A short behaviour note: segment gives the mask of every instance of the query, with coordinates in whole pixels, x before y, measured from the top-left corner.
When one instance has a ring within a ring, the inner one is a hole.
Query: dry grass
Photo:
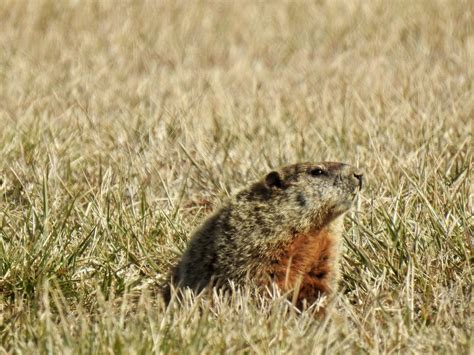
[[[471,341],[471,249],[473,244],[472,135],[474,108],[473,79],[474,65],[473,4],[468,1],[355,1],[279,2],[129,1],[97,2],[4,0],[0,2],[0,298],[0,352],[111,353],[185,352],[190,353],[256,352],[260,353],[359,352],[382,353],[468,353]],[[167,311],[156,294],[157,286],[196,225],[229,194],[278,165],[305,160],[341,160],[364,166],[369,183],[356,212],[347,218],[341,294],[334,306],[342,317],[316,322],[308,314],[296,315],[282,299],[259,300],[238,292],[231,301],[216,297],[211,308],[204,298]]]

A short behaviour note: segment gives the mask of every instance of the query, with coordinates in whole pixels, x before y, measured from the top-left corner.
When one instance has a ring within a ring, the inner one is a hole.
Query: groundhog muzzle
[[[197,293],[208,287],[227,287],[230,281],[239,286],[252,285],[261,288],[276,286],[283,292],[288,292],[296,306],[310,305],[323,295],[328,295],[335,291],[338,279],[338,269],[343,216],[350,208],[355,197],[362,187],[362,173],[350,165],[334,162],[302,163],[286,166],[269,173],[261,180],[252,184],[229,199],[195,231],[182,257],[170,273],[168,281],[163,290],[164,299],[168,304],[171,295],[170,284],[179,289],[189,288]]]

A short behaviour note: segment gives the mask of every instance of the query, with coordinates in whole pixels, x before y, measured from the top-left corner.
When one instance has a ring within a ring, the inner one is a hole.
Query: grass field
[[[249,1],[31,1],[1,0],[0,13],[0,353],[285,353],[470,353],[472,322],[473,173],[474,59],[473,3],[469,1]],[[341,291],[327,319],[316,321],[307,313],[299,315],[280,297],[259,299],[245,290],[226,300],[216,294],[211,307],[208,299],[189,300],[183,307],[166,309],[157,294],[159,285],[185,245],[193,229],[229,195],[281,164],[304,161],[341,160],[363,167],[368,183],[355,210],[346,218]]]

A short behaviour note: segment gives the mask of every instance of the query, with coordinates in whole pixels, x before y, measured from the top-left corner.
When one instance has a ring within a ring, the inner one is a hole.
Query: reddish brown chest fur
[[[307,304],[312,304],[323,294],[329,294],[334,288],[336,284],[337,264],[337,237],[327,231],[320,231],[313,234],[299,234],[294,237],[292,243],[279,254],[269,273],[278,287],[284,292],[293,291],[293,302],[300,308],[306,299]]]

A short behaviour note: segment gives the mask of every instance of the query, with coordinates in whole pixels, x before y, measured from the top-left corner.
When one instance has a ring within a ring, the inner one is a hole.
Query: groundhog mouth
[[[362,190],[362,182],[357,186],[355,187],[351,193],[351,206],[352,204],[360,194]]]
[[[331,216],[333,219],[349,211],[352,207],[354,202],[359,194],[359,193],[361,189],[358,185],[354,190],[349,193],[345,199],[342,199],[335,204],[332,208],[332,216]]]
[[[354,201],[361,191],[361,187],[357,187],[352,191],[351,196],[351,201]]]

